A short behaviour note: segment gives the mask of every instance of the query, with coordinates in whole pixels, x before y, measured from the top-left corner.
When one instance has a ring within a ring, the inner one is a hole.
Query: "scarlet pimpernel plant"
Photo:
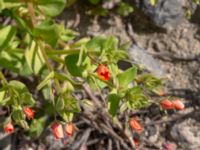
[[[38,137],[42,132],[45,127],[45,123],[50,117],[51,122],[48,126],[51,130],[56,139],[63,138],[66,133],[70,138],[74,134],[76,127],[73,123],[74,115],[79,114],[87,106],[87,111],[93,111],[99,109],[117,124],[117,114],[127,112],[145,107],[152,103],[151,94],[157,94],[162,88],[162,80],[155,77],[149,73],[143,72],[138,66],[134,64],[126,70],[122,70],[117,66],[120,60],[128,61],[129,58],[124,44],[120,45],[118,40],[115,36],[99,37],[88,37],[78,38],[79,33],[65,27],[64,23],[55,21],[54,17],[60,14],[64,9],[66,4],[65,0],[0,0],[0,13],[3,18],[8,18],[4,23],[0,25],[0,85],[0,104],[7,112],[5,118],[4,129],[6,133],[13,133],[15,128],[20,127],[29,132],[29,135]],[[107,88],[108,92],[103,107],[98,99],[93,96],[91,91],[100,91]],[[77,89],[84,89],[91,99],[87,100],[79,100],[74,93]],[[132,129],[142,132],[142,127],[137,120],[130,120],[130,125]],[[185,107],[176,100],[174,104],[179,111]],[[169,107],[165,102],[162,106]]]

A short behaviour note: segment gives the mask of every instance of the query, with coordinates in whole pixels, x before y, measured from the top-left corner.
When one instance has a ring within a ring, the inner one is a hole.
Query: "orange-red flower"
[[[51,126],[52,132],[53,134],[56,139],[59,139],[64,137],[62,125],[60,123],[56,122],[54,122]]]
[[[34,110],[33,112],[32,108],[28,107],[25,107],[23,110],[25,114],[28,119],[33,119],[34,117]]]
[[[169,100],[167,99],[165,99],[161,101],[160,106],[164,109],[173,109],[174,107],[173,103]]]
[[[12,123],[10,122],[4,125],[4,129],[5,133],[9,133],[7,134],[13,133],[14,129],[14,127]]]
[[[134,118],[132,118],[129,120],[129,124],[131,128],[139,133],[143,132],[142,131],[142,127],[138,121]]]
[[[65,127],[65,131],[68,136],[72,136],[74,132],[75,128],[73,124],[74,123],[67,123]]]
[[[172,102],[176,110],[183,110],[185,107],[183,103],[178,99],[177,99],[173,101]]]
[[[105,81],[108,81],[110,78],[110,73],[107,67],[107,65],[99,64],[97,69],[97,73],[99,78]]]

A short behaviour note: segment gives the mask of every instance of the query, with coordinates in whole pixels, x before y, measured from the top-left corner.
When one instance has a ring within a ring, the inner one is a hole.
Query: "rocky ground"
[[[130,42],[145,50],[145,52],[152,55],[160,65],[164,73],[164,77],[166,82],[166,94],[176,96],[183,98],[186,105],[186,110],[176,113],[169,111],[167,115],[155,110],[156,107],[152,106],[143,112],[139,112],[138,115],[142,118],[145,130],[141,139],[141,150],[176,150],[200,150],[200,99],[200,29],[199,25],[200,21],[199,9],[189,22],[185,18],[172,26],[165,28],[155,26],[147,15],[147,17],[142,13],[136,12],[128,17],[121,17],[111,12],[107,17],[94,17],[86,15],[85,12],[87,5],[77,5],[65,11],[58,19],[64,20],[67,26],[81,33],[81,36],[112,35],[119,37],[121,43]],[[20,141],[18,137],[18,144],[17,149],[37,149],[39,150],[48,149],[52,150],[65,148],[70,149],[75,149],[86,150],[86,146],[84,145],[80,146],[80,142],[68,148],[62,141],[55,141],[48,130],[42,137],[42,139],[32,142],[27,139],[27,141]],[[77,125],[80,129],[80,133],[84,133],[85,136],[80,140],[89,139],[88,149],[109,149],[109,141],[108,139],[107,144],[103,143],[104,136],[99,132],[94,133],[95,128],[88,128],[84,132],[85,125],[83,126],[84,123],[78,122]],[[117,143],[113,144],[112,149],[118,149]],[[98,136],[100,140],[95,142],[96,136]],[[120,149],[126,149],[125,147]]]
[[[200,46],[200,30],[199,25],[200,19],[198,14],[199,10],[197,9],[191,20],[184,19],[180,22],[167,28],[161,28],[156,26],[149,21],[149,18],[141,14],[135,13],[127,18],[120,17],[113,13],[106,17],[91,17],[84,15],[80,7],[77,11],[81,15],[78,17],[73,13],[70,10],[63,14],[62,18],[65,20],[71,20],[66,22],[69,27],[71,27],[75,24],[75,29],[81,33],[81,36],[89,35],[93,36],[100,35],[114,35],[120,38],[122,43],[128,41],[136,44],[154,57],[160,64],[165,73],[166,89],[168,94],[180,97],[184,99],[187,107],[187,109],[180,113],[184,117],[166,116],[162,119],[169,119],[168,117],[176,118],[168,122],[163,121],[164,123],[158,121],[158,125],[152,125],[153,129],[149,129],[145,135],[149,141],[158,145],[153,148],[142,148],[145,149],[164,149],[162,145],[169,142],[173,144],[175,149],[192,150],[196,150],[200,149],[200,119],[200,112],[199,108],[200,104],[199,98],[200,98]],[[77,18],[79,23],[76,26]],[[147,116],[146,121],[147,123],[149,121]],[[154,129],[154,133],[149,133]]]

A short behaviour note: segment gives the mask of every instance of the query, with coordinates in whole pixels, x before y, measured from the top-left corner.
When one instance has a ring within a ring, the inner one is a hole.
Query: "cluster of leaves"
[[[66,28],[62,22],[58,23],[52,18],[62,12],[66,5],[65,0],[13,0],[0,0],[0,15],[8,19],[8,23],[3,23],[0,27],[0,69],[7,70],[10,74],[19,76],[26,78],[35,77],[35,82],[39,81],[36,90],[43,94],[43,100],[42,102],[46,109],[40,108],[41,113],[36,112],[36,118],[31,122],[27,121],[23,111],[23,107],[36,107],[35,104],[39,99],[35,100],[24,83],[14,80],[6,80],[3,73],[0,72],[1,85],[0,90],[0,105],[8,109],[9,115],[6,122],[11,122],[24,128],[29,129],[32,134],[38,135],[43,131],[45,116],[55,116],[55,120],[58,115],[66,122],[73,122],[74,113],[81,111],[80,106],[81,102],[74,97],[73,92],[81,88],[86,82],[94,90],[100,90],[104,88],[109,88],[109,93],[107,99],[107,109],[111,116],[115,117],[118,111],[124,111],[138,109],[149,105],[150,94],[157,92],[162,84],[161,80],[156,78],[150,74],[146,73],[137,73],[142,71],[135,65],[125,71],[120,69],[117,64],[121,60],[128,60],[125,45],[119,45],[118,39],[112,36],[106,37],[102,37],[84,38],[77,40],[78,33]],[[107,67],[109,75],[109,80],[102,80],[96,72],[99,64],[103,64]]]
[[[122,16],[127,16],[133,12],[134,10],[133,4],[130,4],[126,2],[123,0],[114,1],[100,0],[87,0],[91,7],[90,8],[88,12],[87,10],[87,14],[91,15],[106,16],[111,12],[113,12],[113,11],[118,14]],[[78,0],[69,0],[67,3],[67,7],[69,7],[73,5]]]

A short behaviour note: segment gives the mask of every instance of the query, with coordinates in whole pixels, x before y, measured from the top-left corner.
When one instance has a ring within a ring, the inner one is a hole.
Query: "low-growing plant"
[[[52,131],[54,136],[58,139],[64,136],[61,124],[66,124],[65,131],[68,136],[72,136],[76,128],[73,124],[74,115],[82,111],[82,107],[86,105],[92,109],[100,109],[106,113],[111,119],[116,120],[117,114],[146,107],[152,103],[159,103],[159,98],[157,102],[152,100],[152,94],[161,95],[162,89],[162,80],[155,77],[149,73],[147,73],[134,64],[129,69],[125,70],[120,69],[117,64],[120,60],[129,61],[128,55],[126,51],[125,45],[120,45],[118,40],[115,36],[101,37],[90,37],[78,38],[79,33],[65,27],[64,22],[56,22],[53,17],[59,15],[64,9],[66,4],[65,0],[0,0],[0,12],[4,22],[0,25],[0,65],[1,69],[0,76],[0,105],[8,112],[5,116],[4,129],[6,133],[10,133],[14,132],[14,127],[20,127],[29,132],[29,135],[38,137],[42,132],[45,127],[46,122],[51,118],[51,123],[48,124]],[[86,99],[82,100],[78,99],[74,93],[77,89],[83,89],[87,91],[100,91],[107,88],[108,94],[104,106],[90,94],[91,100]],[[136,119],[130,119],[130,126],[134,129],[142,131],[142,128]],[[181,102],[176,102],[175,108],[184,109],[177,106]]]

